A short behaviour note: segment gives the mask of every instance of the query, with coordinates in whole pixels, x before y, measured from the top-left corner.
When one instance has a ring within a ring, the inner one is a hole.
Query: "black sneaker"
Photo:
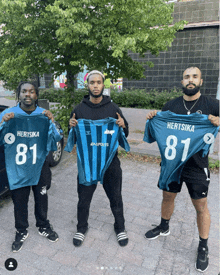
[[[208,248],[209,247],[204,248],[206,247],[198,247],[198,251],[196,265],[196,270],[201,272],[205,272],[208,268],[209,263]]]
[[[39,234],[42,236],[46,237],[49,241],[54,242],[58,241],[59,238],[57,233],[54,231],[52,225],[51,227],[51,224],[49,228],[44,228],[40,227],[38,230]]]
[[[157,226],[153,229],[148,231],[147,233],[146,231],[145,237],[148,239],[155,239],[160,236],[168,236],[170,234],[169,227],[167,230],[163,230],[160,225],[158,226]]]
[[[12,250],[13,252],[17,252],[21,250],[23,243],[27,238],[28,236],[29,235],[27,229],[26,231],[22,233],[23,232],[20,232],[16,231],[15,240],[12,245]]]
[[[116,233],[117,240],[120,246],[126,246],[128,243],[128,239],[129,241],[126,231],[122,231],[124,232],[120,232],[119,234]]]
[[[77,247],[81,246],[85,238],[87,231],[88,233],[88,227],[86,231],[84,234],[80,232],[75,233],[73,240],[73,245]]]

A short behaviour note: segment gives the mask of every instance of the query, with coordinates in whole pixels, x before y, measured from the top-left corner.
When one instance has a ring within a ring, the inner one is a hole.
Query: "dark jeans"
[[[103,187],[108,198],[110,202],[110,206],[115,219],[114,227],[117,234],[125,230],[124,222],[125,223],[123,212],[123,204],[121,191],[122,189],[122,171],[120,166],[120,162],[117,156],[115,156],[112,161],[105,173],[103,181]],[[86,186],[81,183],[80,185],[77,177],[78,187],[78,197],[79,199],[77,209],[77,220],[78,218],[77,231],[84,234],[88,227],[89,210],[91,201],[95,190],[97,186],[95,183],[90,186]]]
[[[50,168],[48,162],[45,161],[42,169],[41,174],[38,185],[32,186],[27,186],[13,190],[11,190],[11,194],[14,205],[15,227],[18,231],[23,232],[27,229],[29,225],[28,220],[28,203],[31,187],[34,195],[35,204],[35,208],[36,226],[41,227],[48,228],[50,225],[47,219],[48,205],[48,198],[46,190],[49,189],[51,182],[51,173]]]

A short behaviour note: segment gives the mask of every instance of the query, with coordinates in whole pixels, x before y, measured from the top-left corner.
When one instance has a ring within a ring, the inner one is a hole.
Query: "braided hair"
[[[39,90],[35,83],[30,81],[24,81],[20,82],[16,90],[16,98],[18,102],[19,100],[21,90],[21,86],[25,84],[32,84],[30,85],[34,86],[35,91],[37,95],[38,98],[39,95]],[[38,105],[38,99],[37,99],[35,103],[36,105],[37,107]]]

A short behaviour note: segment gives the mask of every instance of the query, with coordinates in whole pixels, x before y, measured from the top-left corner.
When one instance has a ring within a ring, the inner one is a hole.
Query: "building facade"
[[[132,88],[149,90],[156,89],[160,91],[165,90],[169,90],[175,87],[181,88],[181,84],[182,74],[185,69],[190,66],[197,66],[202,70],[203,85],[201,90],[202,94],[209,95],[216,98],[219,75],[219,4],[218,0],[197,0],[191,1],[183,0],[175,3],[173,16],[174,20],[174,23],[185,19],[188,23],[182,31],[178,31],[171,47],[166,51],[160,53],[158,57],[151,55],[151,53],[146,53],[144,58],[140,58],[138,54],[132,53],[130,54],[133,59],[139,61],[151,61],[155,64],[153,68],[146,67],[145,74],[146,78],[139,80],[131,80],[123,79],[123,88]]]

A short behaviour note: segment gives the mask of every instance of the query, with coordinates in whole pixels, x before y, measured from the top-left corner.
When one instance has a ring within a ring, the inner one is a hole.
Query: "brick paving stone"
[[[91,248],[97,249],[101,249],[100,250],[104,247],[105,248],[102,253],[104,253],[102,254],[108,256],[112,257],[115,256],[117,252],[119,247],[116,244],[116,243],[110,240],[109,239],[107,243],[99,240],[95,240],[92,245]]]
[[[97,262],[97,268],[98,266],[100,270],[102,266],[106,270],[114,270],[122,272],[121,271],[123,270],[127,263],[126,259],[119,258],[119,257],[104,255],[100,255]]]
[[[135,217],[133,221],[134,223],[138,225],[147,226],[148,224],[147,220],[139,217]]]
[[[32,252],[38,255],[45,256],[50,256],[48,257],[55,255],[57,252],[57,250],[45,244],[37,244],[32,248]]]
[[[61,266],[57,272],[57,274],[62,275],[86,275],[86,273],[80,271],[75,268],[67,266]],[[41,274],[44,275],[46,274]]]
[[[154,271],[150,269],[144,268],[146,267],[142,267],[135,265],[129,264],[127,265],[126,265],[122,273],[120,274],[125,275],[153,275],[154,273]]]
[[[112,233],[113,231],[113,224],[111,223],[103,223],[103,225],[101,229],[101,231],[103,231],[107,233]]]
[[[67,252],[60,252],[62,251],[59,252],[51,258],[51,259],[56,261],[63,265],[71,266],[76,267],[76,265],[80,262],[81,258],[76,256],[75,254],[74,256]]]
[[[90,234],[93,238],[105,241],[107,241],[109,238],[110,237],[108,233],[106,232],[91,228],[90,228],[87,235],[89,237]]]
[[[157,269],[165,269],[165,270],[170,272],[170,273],[172,272],[174,257],[175,259],[175,252],[169,251],[169,253],[167,253],[167,251],[163,249],[162,249],[160,253],[160,258],[158,262]]]
[[[77,267],[77,271],[78,270],[88,275],[104,275],[105,273],[105,269],[100,269],[104,266],[100,266],[95,262],[91,262],[86,260],[86,259],[82,259],[84,260],[81,260]]]
[[[134,264],[138,266],[141,266],[143,262],[143,256],[139,254],[136,253],[136,254],[132,251],[127,250],[123,249],[124,250],[120,249],[119,249],[116,254],[115,256],[131,264]]]
[[[97,216],[97,220],[103,222],[112,223],[113,224],[114,223],[114,219],[113,215],[105,215],[101,214]]]
[[[156,269],[155,273],[153,274],[156,275],[171,275],[170,271],[169,270],[165,270],[164,268],[160,269]]]
[[[50,272],[56,274],[57,270],[62,266],[62,264],[57,262],[58,261],[53,260],[53,256],[52,258],[41,256],[37,256],[39,257],[35,260],[37,261],[32,261],[28,266],[29,269],[29,266],[33,266],[45,272]]]
[[[92,228],[99,230],[103,227],[104,223],[103,221],[99,221],[98,219],[91,219],[90,217],[89,223],[89,227]]]
[[[159,258],[158,256],[158,258],[156,257],[152,254],[151,257],[144,258],[144,260],[142,264],[142,267],[145,267],[147,269],[155,270],[158,264]]]

